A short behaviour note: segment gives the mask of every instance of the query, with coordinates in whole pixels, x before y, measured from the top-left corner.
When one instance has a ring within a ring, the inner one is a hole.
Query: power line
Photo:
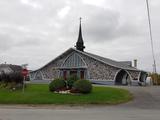
[[[154,52],[153,38],[152,33],[152,26],[150,16],[150,11],[149,4],[148,0],[146,0],[147,10],[148,16],[149,30],[151,43],[152,52],[153,62],[153,72],[156,73],[157,73],[156,66],[156,62]]]

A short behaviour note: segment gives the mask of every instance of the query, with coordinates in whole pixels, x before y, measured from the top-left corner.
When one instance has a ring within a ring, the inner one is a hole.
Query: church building
[[[127,85],[131,85],[141,83],[145,83],[146,78],[147,76],[147,72],[140,70],[135,67],[132,66],[132,62],[131,61],[127,61],[121,62],[113,60],[90,53],[84,51],[85,48],[83,39],[82,34],[81,21],[80,19],[79,33],[75,48],[70,48],[54,59],[42,67],[37,70],[30,72],[30,79],[34,81],[39,80],[52,80],[56,78],[63,77],[61,78],[67,79],[68,76],[72,75],[76,75],[81,79],[85,79],[89,80],[93,83],[106,84]]]

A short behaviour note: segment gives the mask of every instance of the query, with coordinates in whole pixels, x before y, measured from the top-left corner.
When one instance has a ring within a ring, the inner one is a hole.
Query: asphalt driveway
[[[160,111],[160,86],[151,86],[153,87],[149,86],[145,87],[134,86],[126,87],[128,86],[124,87],[126,86],[120,86],[121,88],[128,89],[134,96],[134,100],[124,104],[118,105],[120,107],[129,108],[133,108],[148,109],[159,109]]]

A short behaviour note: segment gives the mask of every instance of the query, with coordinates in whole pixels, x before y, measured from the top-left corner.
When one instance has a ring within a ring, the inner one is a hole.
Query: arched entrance
[[[123,70],[121,70],[116,74],[115,79],[115,84],[118,85],[126,85],[131,84],[131,79],[130,75],[127,71]]]
[[[81,56],[77,53],[74,52],[68,56],[64,61],[61,67],[59,68],[61,72],[60,74],[61,78],[62,76],[66,81],[67,77],[74,75],[75,75],[79,78],[82,79],[86,79],[87,77],[87,66],[85,62]]]
[[[41,71],[37,71],[35,75],[34,80],[43,80],[43,75]]]
[[[146,72],[140,72],[139,81],[139,85],[145,85],[146,83],[146,79],[148,75]]]

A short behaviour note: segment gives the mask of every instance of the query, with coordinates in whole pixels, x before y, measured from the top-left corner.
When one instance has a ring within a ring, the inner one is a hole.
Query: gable
[[[63,63],[65,57],[66,59],[66,55],[67,56],[73,52],[75,50],[71,48],[67,50],[55,58],[56,59],[51,60],[51,61],[40,68],[29,73],[33,73],[48,67],[51,66],[51,65],[56,63],[57,64],[55,67],[57,66],[61,67],[62,62]],[[56,62],[60,60],[61,61],[57,63]]]
[[[61,67],[64,68],[71,68],[82,67],[86,67],[86,64],[83,59],[80,55],[77,54],[79,53],[74,52],[70,54],[64,62]]]

